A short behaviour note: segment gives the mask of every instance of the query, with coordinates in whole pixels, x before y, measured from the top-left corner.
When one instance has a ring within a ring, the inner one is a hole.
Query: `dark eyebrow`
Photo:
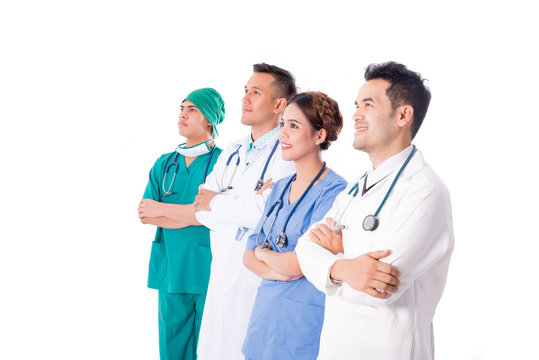
[[[189,108],[198,108],[194,105],[190,105],[184,106],[182,103],[181,107],[182,109],[186,107]]]
[[[286,119],[282,117],[281,116],[281,120],[284,122],[294,122],[300,124],[301,124],[298,120],[294,119]]]
[[[371,101],[371,102],[375,102],[373,98],[371,97],[366,97],[368,98],[364,98],[360,101],[364,102]]]
[[[256,86],[252,86],[252,88],[256,89],[261,92],[262,92],[262,89]],[[245,90],[248,90],[248,86],[246,84],[244,87]]]

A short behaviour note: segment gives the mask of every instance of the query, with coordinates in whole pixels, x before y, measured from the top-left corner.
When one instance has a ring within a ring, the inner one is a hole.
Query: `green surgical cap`
[[[213,138],[218,137],[217,127],[224,119],[225,111],[224,102],[219,93],[214,88],[203,88],[192,91],[184,100],[190,100],[203,114],[212,126],[213,130]]]

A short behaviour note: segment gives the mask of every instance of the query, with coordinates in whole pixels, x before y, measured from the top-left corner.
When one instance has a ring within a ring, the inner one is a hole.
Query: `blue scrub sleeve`
[[[164,170],[163,161],[165,161],[166,154],[164,154],[158,158],[150,171],[149,175],[149,179],[148,183],[144,192],[143,199],[151,199],[156,201],[160,201],[160,185],[163,180]]]

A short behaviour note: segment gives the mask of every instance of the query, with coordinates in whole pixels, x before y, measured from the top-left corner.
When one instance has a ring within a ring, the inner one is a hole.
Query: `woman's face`
[[[285,108],[281,118],[280,129],[278,136],[281,146],[283,160],[292,161],[297,161],[320,150],[320,146],[316,144],[318,137],[311,124],[307,119],[297,104],[293,103]]]

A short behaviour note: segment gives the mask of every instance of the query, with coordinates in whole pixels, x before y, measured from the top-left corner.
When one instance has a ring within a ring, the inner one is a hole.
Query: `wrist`
[[[346,265],[346,259],[338,259],[333,265],[330,270],[330,279],[336,281],[345,282],[344,277],[345,273],[344,269]]]

